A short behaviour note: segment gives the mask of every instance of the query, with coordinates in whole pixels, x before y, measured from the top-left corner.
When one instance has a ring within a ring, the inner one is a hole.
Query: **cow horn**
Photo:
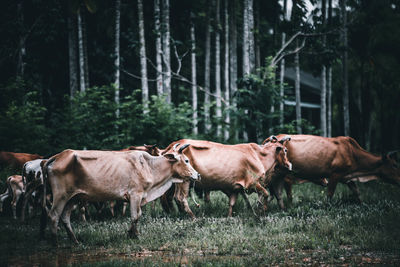
[[[191,144],[185,144],[179,149],[178,153],[183,153],[181,152]]]
[[[279,142],[282,144],[287,141],[290,141],[291,140],[291,136],[287,135],[286,136],[282,138]]]
[[[264,145],[269,142],[277,142],[278,140],[276,136],[272,135],[271,136],[264,140],[262,144],[263,145]]]
[[[176,151],[176,148],[181,144],[179,143],[175,144],[173,147],[173,151]]]

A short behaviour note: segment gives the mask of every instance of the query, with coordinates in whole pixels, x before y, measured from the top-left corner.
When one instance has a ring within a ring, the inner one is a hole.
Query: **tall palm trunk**
[[[18,56],[17,61],[17,65],[16,76],[19,77],[23,77],[24,75],[25,65],[24,58],[25,60],[26,50],[25,43],[26,35],[24,31],[24,20],[23,5],[23,1],[19,1],[17,5],[17,16],[19,32]]]
[[[320,121],[321,135],[325,137],[327,136],[327,131],[326,120],[327,116],[326,109],[326,94],[327,90],[326,81],[326,66],[324,62],[323,61],[321,68],[321,85],[320,106]],[[326,21],[326,0],[322,0],[322,8],[321,6],[322,14],[322,21],[323,29],[325,29]],[[322,45],[324,49],[326,45],[326,35],[323,35]]]
[[[141,77],[142,97],[142,101],[144,108],[144,113],[148,107],[149,96],[148,85],[147,73],[146,52],[145,37],[144,28],[143,9],[143,5],[142,0],[138,0],[138,15],[140,46],[140,53],[141,73]]]
[[[244,0],[243,15],[243,43],[242,47],[243,53],[243,76],[248,75],[250,72],[249,51],[249,42],[248,44],[249,28],[248,9],[248,0]]]
[[[160,28],[161,30],[160,21],[160,0],[154,0],[154,13],[155,23],[156,43],[156,68],[157,72],[156,76],[157,92],[158,96],[160,96],[164,93],[163,89],[162,72],[162,50],[161,39],[161,35]]]
[[[284,86],[285,66],[285,58],[281,58],[280,69],[280,95],[279,114],[279,123],[280,127],[283,127],[284,119]],[[283,21],[286,21],[287,17],[287,0],[283,0]],[[281,46],[283,47],[286,41],[286,33],[282,32],[281,42]]]

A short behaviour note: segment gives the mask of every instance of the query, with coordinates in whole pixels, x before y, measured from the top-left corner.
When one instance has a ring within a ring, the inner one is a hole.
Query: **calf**
[[[1,195],[0,196],[0,212],[2,212],[2,208],[4,200],[9,197],[12,197],[11,205],[14,219],[17,219],[17,215],[16,210],[18,201],[20,198],[24,193],[24,189],[21,175],[14,175],[9,177],[8,177],[6,182],[7,186],[6,192]]]

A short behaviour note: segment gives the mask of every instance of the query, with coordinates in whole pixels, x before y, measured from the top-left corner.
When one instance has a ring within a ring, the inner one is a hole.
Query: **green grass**
[[[59,249],[52,248],[48,240],[38,242],[39,220],[38,215],[23,225],[5,216],[0,216],[0,265],[32,262],[43,265],[112,266],[156,265],[169,266],[184,265],[199,266],[288,265],[301,264],[319,265],[326,264],[336,265],[346,264],[400,265],[400,189],[390,185],[373,182],[366,184],[359,184],[363,204],[359,205],[354,202],[347,187],[342,185],[338,186],[333,203],[327,202],[325,188],[311,184],[294,185],[294,202],[286,211],[280,211],[275,201],[270,204],[268,213],[256,219],[247,209],[243,199],[239,198],[232,218],[227,218],[228,198],[220,192],[211,192],[211,203],[207,204],[197,198],[201,204],[200,208],[196,208],[190,199],[191,207],[198,218],[194,221],[179,213],[165,214],[157,200],[154,210],[150,204],[143,208],[143,215],[139,221],[139,239],[127,239],[127,233],[130,223],[129,216],[113,218],[106,216],[99,218],[93,217],[87,222],[81,222],[75,213],[72,223],[73,229],[81,243],[76,246],[70,242],[63,227],[59,231]],[[256,194],[250,196],[251,204],[256,202]],[[46,236],[49,240],[49,229]]]

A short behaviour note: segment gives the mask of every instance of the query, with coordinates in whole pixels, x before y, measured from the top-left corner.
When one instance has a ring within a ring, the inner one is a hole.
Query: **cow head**
[[[200,175],[191,165],[187,156],[182,153],[183,150],[187,148],[190,144],[186,144],[180,147],[178,151],[176,151],[177,146],[181,145],[179,144],[175,144],[172,152],[164,154],[163,156],[168,159],[168,160],[172,165],[174,176],[175,177],[179,177],[185,179],[200,180]]]
[[[398,164],[396,161],[396,152],[390,152],[382,156],[382,163],[379,169],[380,176],[383,181],[394,184],[400,186],[400,169]]]
[[[268,146],[269,149],[273,149],[275,154],[276,162],[277,163],[275,167],[276,168],[283,168],[288,170],[292,170],[292,165],[290,161],[288,160],[287,156],[287,152],[288,150],[285,145],[286,143],[287,142],[291,140],[290,136],[286,136],[280,140],[278,141],[277,137],[275,136],[271,136],[266,139],[262,143],[264,147]]]

